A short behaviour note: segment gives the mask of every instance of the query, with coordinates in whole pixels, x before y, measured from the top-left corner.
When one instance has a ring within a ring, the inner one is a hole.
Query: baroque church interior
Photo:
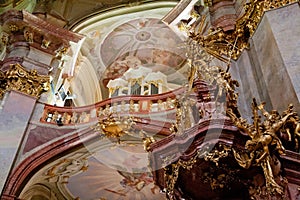
[[[124,200],[157,200],[162,199],[187,200],[198,199],[285,199],[296,200],[300,198],[300,103],[300,4],[297,0],[115,0],[0,0],[0,191],[2,200]]]

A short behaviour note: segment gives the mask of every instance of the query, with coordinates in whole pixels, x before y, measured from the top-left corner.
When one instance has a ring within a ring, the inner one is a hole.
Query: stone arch
[[[8,180],[3,191],[3,196],[9,199],[14,199],[20,195],[25,186],[27,182],[34,174],[36,172],[44,166],[48,162],[55,160],[65,153],[71,150],[71,149],[78,148],[83,145],[83,143],[96,139],[98,135],[92,129],[88,128],[50,144],[38,151],[29,156],[20,163],[13,171],[8,179]]]

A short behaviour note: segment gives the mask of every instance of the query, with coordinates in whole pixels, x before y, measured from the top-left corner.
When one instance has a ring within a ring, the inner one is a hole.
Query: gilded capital
[[[40,97],[41,94],[46,91],[50,88],[50,77],[45,75],[39,75],[35,69],[28,71],[21,66],[21,65],[17,63],[11,65],[9,70],[5,72],[0,72],[0,98],[2,98],[6,91],[15,90],[37,98]]]

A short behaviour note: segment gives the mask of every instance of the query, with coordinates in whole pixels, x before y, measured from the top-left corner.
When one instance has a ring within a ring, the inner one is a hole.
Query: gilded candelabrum
[[[116,116],[112,113],[111,112],[108,116],[104,116],[100,117],[97,124],[93,128],[94,130],[99,131],[104,136],[108,138],[114,138],[118,139],[118,143],[120,141],[120,137],[125,136],[123,135],[129,134],[129,132],[134,124],[135,124],[134,119],[133,117],[126,117]]]

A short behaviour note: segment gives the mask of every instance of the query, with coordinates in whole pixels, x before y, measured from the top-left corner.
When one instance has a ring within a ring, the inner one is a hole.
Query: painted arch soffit
[[[143,149],[142,145],[134,142],[129,145],[116,145],[108,141],[100,141],[101,145],[92,144],[91,146],[87,146],[65,155],[45,166],[41,169],[32,177],[23,190],[20,197],[31,197],[39,194],[44,191],[36,190],[43,186],[53,192],[52,199],[59,199],[63,198],[72,199],[139,199],[164,199],[164,195],[159,192],[159,188],[155,186],[152,175],[148,166],[148,154]]]

